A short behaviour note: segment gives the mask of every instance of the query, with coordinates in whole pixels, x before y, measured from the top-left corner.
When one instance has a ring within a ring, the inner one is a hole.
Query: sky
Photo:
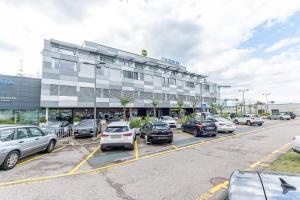
[[[198,0],[106,0],[49,0],[45,1],[23,0],[0,0],[0,74],[17,74],[22,64],[23,73],[35,75],[41,74],[43,40],[51,38],[81,45],[86,40],[140,54],[142,49],[147,49],[149,57],[158,58],[165,57],[177,60],[190,71],[200,73],[208,76],[208,80],[223,85],[230,85],[231,89],[221,89],[221,98],[241,98],[242,94],[237,90],[250,89],[245,94],[247,102],[265,101],[264,93],[270,93],[269,100],[281,103],[300,102],[300,0],[294,0]]]

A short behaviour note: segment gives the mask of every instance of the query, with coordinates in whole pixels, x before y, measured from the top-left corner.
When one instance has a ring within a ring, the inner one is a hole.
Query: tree
[[[181,99],[177,101],[177,105],[179,117],[180,121],[181,120],[183,115],[184,109],[183,110],[184,106],[184,101]]]
[[[192,101],[192,107],[194,116],[196,116],[196,112],[194,111],[196,111],[196,107],[198,103],[198,99],[196,98],[195,97]]]
[[[251,104],[248,105],[248,106],[250,114],[252,114],[252,109],[253,105]]]
[[[223,111],[225,107],[221,104],[217,104],[216,107],[216,109],[220,111],[221,117],[223,115]]]
[[[216,114],[217,112],[217,104],[213,103],[210,103],[210,107],[212,114]]]
[[[130,99],[128,98],[122,98],[121,97],[120,102],[123,107],[123,117],[125,121],[126,118],[126,106],[130,103]]]
[[[159,103],[154,97],[152,100],[153,111],[154,113],[154,117],[156,117],[156,109],[159,104]]]

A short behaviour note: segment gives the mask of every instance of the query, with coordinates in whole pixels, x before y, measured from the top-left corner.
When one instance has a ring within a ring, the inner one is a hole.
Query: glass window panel
[[[60,68],[63,68],[65,72],[66,71],[72,71],[77,72],[77,67],[76,62],[64,60],[60,60]]]
[[[14,139],[14,137],[15,129],[3,129],[5,130],[1,130],[0,133],[0,141],[4,142],[6,141],[10,141]]]

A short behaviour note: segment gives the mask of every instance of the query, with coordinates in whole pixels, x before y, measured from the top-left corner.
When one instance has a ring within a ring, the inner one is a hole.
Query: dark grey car
[[[270,173],[264,172],[254,172],[234,171],[230,179],[228,189],[220,199],[221,200],[267,200],[279,200],[283,199],[290,200],[300,200],[300,174],[295,175],[295,174]]]
[[[72,124],[71,124],[67,121],[57,121],[53,122],[49,122],[42,127],[42,130],[47,133],[57,134],[58,138],[62,138],[64,137],[73,135],[72,132]]]
[[[17,163],[19,159],[33,154],[41,151],[52,152],[56,144],[57,140],[57,136],[54,134],[49,134],[45,133],[37,127],[33,126],[0,126],[0,165],[2,169],[8,170],[13,168]]]
[[[85,119],[81,121],[80,122],[77,126],[75,126],[74,130],[74,134],[75,138],[84,137],[92,137],[97,134],[94,133],[94,119]],[[101,129],[99,121],[97,121],[96,132],[98,133]]]

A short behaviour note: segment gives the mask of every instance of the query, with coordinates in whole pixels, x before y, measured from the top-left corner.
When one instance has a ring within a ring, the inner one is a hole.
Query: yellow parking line
[[[49,153],[45,153],[45,154],[40,155],[24,161],[17,164],[16,166],[21,166],[28,163],[43,157],[47,155]],[[64,146],[59,148],[54,150],[53,152],[56,152],[66,147],[67,146]]]
[[[138,146],[137,140],[135,140],[135,145],[134,143],[135,147],[135,159],[138,160],[139,159],[139,155]]]
[[[251,170],[257,167],[258,166],[270,166],[267,164],[263,164],[261,160],[267,161],[271,159],[277,153],[281,153],[280,149],[281,150],[289,146],[292,143],[287,143],[266,156],[262,159],[257,161],[249,166],[246,170]],[[215,193],[219,191],[219,190],[223,188],[226,189],[228,186],[229,181],[226,181],[212,188],[207,192],[201,195],[197,200],[207,200],[213,196],[214,194]]]
[[[174,149],[178,149],[179,148],[175,145],[171,145]]]
[[[76,169],[73,173],[69,173],[54,175],[52,176],[40,177],[28,179],[24,179],[13,181],[0,183],[0,187],[8,186],[13,185],[27,183],[35,182],[44,180],[48,180],[58,178],[71,176],[75,175],[91,173],[104,171],[105,170],[119,166],[126,165],[138,161],[135,159],[131,160],[130,160],[115,164],[108,165],[103,167],[95,168],[95,169],[76,172]],[[142,159],[169,154],[173,152],[177,152],[177,151],[198,146],[205,144],[209,142],[219,141],[220,140],[234,138],[239,137],[251,132],[261,131],[263,129],[257,129],[259,130],[244,132],[243,134],[232,136],[228,136],[220,137],[216,139],[214,139],[203,141],[189,145],[188,145],[181,147],[176,148],[178,149],[167,150],[163,152],[156,153],[147,155],[144,156],[139,158],[139,160]],[[88,159],[84,159],[81,163],[78,163],[83,165]],[[266,129],[271,128],[276,126],[272,126],[272,127],[263,128]],[[204,196],[209,193],[205,193]],[[96,152],[96,148],[94,151]],[[99,148],[98,146],[97,151]]]
[[[87,156],[78,164],[71,170],[67,173],[70,174],[72,174],[76,172],[81,166],[87,162],[87,160],[89,160],[92,156],[93,158],[93,156],[96,152],[97,151],[99,150],[100,146],[98,146]]]

